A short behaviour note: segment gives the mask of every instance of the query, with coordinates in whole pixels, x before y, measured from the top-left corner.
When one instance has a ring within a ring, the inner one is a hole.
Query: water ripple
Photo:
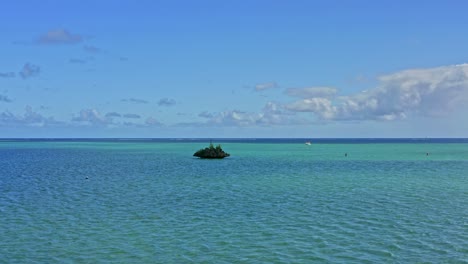
[[[254,145],[231,144],[237,155],[225,160],[214,161],[193,159],[184,149],[188,144],[115,144],[104,144],[24,148],[0,148],[0,221],[0,257],[10,263],[142,262],[147,263],[231,263],[235,262],[286,263],[336,262],[365,263],[466,262],[468,251],[468,210],[465,203],[468,198],[468,161],[442,157],[428,161],[406,154],[407,160],[367,154],[360,156],[358,146],[352,145],[355,159],[327,158],[323,156],[342,152],[350,147],[336,145],[319,155],[287,145],[289,152],[282,151],[280,146],[266,145],[261,153]],[[407,153],[419,153],[417,149],[406,148]]]

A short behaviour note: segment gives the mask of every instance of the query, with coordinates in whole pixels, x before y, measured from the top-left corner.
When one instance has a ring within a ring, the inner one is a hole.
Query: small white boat
[[[311,143],[312,142],[309,141],[305,142],[305,145],[311,145]]]

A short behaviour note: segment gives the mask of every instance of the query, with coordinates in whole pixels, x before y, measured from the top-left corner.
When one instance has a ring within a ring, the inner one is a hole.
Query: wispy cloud
[[[70,58],[69,61],[69,63],[76,64],[83,64],[87,63],[87,61],[82,59]]]
[[[153,117],[147,117],[143,123],[139,123],[126,121],[121,124],[119,124],[128,127],[141,128],[145,128],[160,127],[164,125],[158,121]]]
[[[121,117],[121,114],[120,114],[116,112],[109,112],[108,113],[107,112],[105,116],[106,118]]]
[[[100,48],[90,45],[85,45],[83,48],[86,52],[96,54],[94,53],[98,53],[102,50]]]
[[[103,116],[98,110],[94,109],[82,109],[79,113],[72,118],[70,123],[66,124],[70,126],[82,125],[90,127],[115,128],[123,127],[146,128],[151,127],[162,126],[162,124],[153,117],[148,117],[143,121],[141,116],[137,114],[129,113],[125,114],[121,114],[117,112],[108,112]],[[121,117],[125,119],[121,120],[123,119],[114,120],[114,118],[119,118]]]
[[[40,67],[36,65],[28,63],[26,63],[23,67],[23,68],[19,73],[19,74],[21,77],[21,78],[25,79],[36,76],[40,73]]]
[[[82,36],[78,34],[73,34],[68,31],[64,29],[55,29],[57,30],[53,30],[49,31],[42,35],[37,39],[37,43],[40,44],[75,44],[79,43],[83,41],[83,36]]]
[[[203,112],[199,114],[199,116],[207,119],[207,121],[198,125],[213,126],[272,126],[279,125],[302,124],[306,122],[296,117],[294,113],[287,110],[280,104],[272,102],[268,102],[260,112],[248,112],[237,110],[233,110],[216,113]]]
[[[208,118],[212,118],[216,115],[214,113],[210,113],[210,112],[205,111],[198,114],[199,117]]]
[[[15,73],[13,72],[0,72],[0,78],[13,78],[15,77]]]
[[[124,114],[123,117],[126,118],[137,119],[141,118],[141,116],[137,114],[133,114],[129,113],[128,114]]]
[[[256,84],[255,86],[255,90],[257,91],[261,91],[269,89],[276,88],[278,87],[278,84],[275,82],[266,82],[268,83],[264,83]]]
[[[161,106],[172,106],[176,104],[176,101],[173,99],[165,98],[158,100],[158,105]]]
[[[1,95],[0,93],[0,102],[4,102],[9,103],[13,101],[5,95]]]
[[[288,110],[298,112],[311,112],[321,119],[328,120],[383,120],[387,121],[406,118],[408,115],[441,116],[448,114],[459,105],[468,102],[468,64],[463,64],[424,69],[412,69],[378,77],[379,85],[375,88],[352,95],[335,97],[315,96],[285,105]],[[308,94],[304,90],[302,94]]]
[[[317,97],[326,98],[334,97],[337,93],[337,89],[336,88],[326,87],[309,87],[307,88],[290,88],[285,91],[286,94],[290,96],[296,97],[307,98],[313,98]]]
[[[145,104],[149,103],[149,101],[141,99],[133,98],[129,98],[127,99],[123,99],[120,101],[125,102],[140,104]]]

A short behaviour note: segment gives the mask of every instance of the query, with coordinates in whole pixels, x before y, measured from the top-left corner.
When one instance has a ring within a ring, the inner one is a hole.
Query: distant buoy
[[[345,157],[347,157],[347,155],[349,154],[345,153]]]
[[[426,156],[429,156],[429,153],[426,153]]]

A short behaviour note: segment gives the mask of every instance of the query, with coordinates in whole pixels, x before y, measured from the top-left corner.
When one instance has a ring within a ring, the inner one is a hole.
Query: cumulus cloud
[[[104,126],[112,123],[112,118],[108,117],[104,117],[95,109],[82,109],[78,115],[72,118],[73,123],[74,122],[78,122],[83,124],[99,126]]]
[[[231,126],[249,126],[255,124],[261,117],[261,115],[257,113],[251,113],[237,110],[233,110],[231,111],[225,111],[218,113],[211,118],[208,122],[209,124],[213,124]]]
[[[24,115],[16,115],[8,111],[0,113],[0,126],[38,126],[42,127],[43,126],[60,124],[61,122],[56,121],[53,117],[46,117],[34,111],[31,106],[26,106]]]
[[[79,43],[83,41],[83,37],[81,35],[77,34],[73,34],[68,31],[64,29],[55,29],[57,30],[52,30],[42,35],[38,38],[37,43],[42,44],[74,44]]]
[[[378,77],[379,83],[376,88],[349,96],[341,96],[333,98],[321,96],[307,98],[286,105],[287,110],[299,112],[312,112],[320,118],[327,120],[390,120],[403,119],[412,114],[428,116],[442,116],[447,114],[457,106],[468,101],[468,64],[463,64],[424,69],[412,69]]]
[[[305,120],[302,120],[296,117],[294,112],[287,110],[283,105],[276,103],[272,102],[268,102],[264,107],[261,112],[261,118],[257,122],[257,124],[266,125],[283,125],[302,124],[306,124]]]
[[[278,86],[276,82],[266,82],[268,83],[264,83],[256,84],[255,86],[255,90],[257,91],[261,91],[274,88],[277,88]]]
[[[30,124],[36,123],[40,123],[45,121],[45,118],[40,114],[34,111],[33,111],[31,106],[26,106],[26,111],[23,117],[23,121]]]
[[[13,72],[0,72],[0,78],[13,78],[15,77],[15,73]]]
[[[290,88],[285,91],[286,94],[290,96],[304,98],[313,98],[317,97],[326,98],[334,97],[337,93],[337,89],[336,88],[326,87],[311,87],[307,88]]]
[[[127,99],[123,99],[120,101],[125,102],[140,104],[145,104],[149,103],[148,101],[141,99],[133,98],[129,98]]]
[[[137,114],[133,114],[129,113],[130,114],[124,114],[123,117],[126,118],[138,119],[142,117],[141,116]]]
[[[5,95],[1,95],[0,93],[0,102],[4,102],[9,103],[13,101]]]
[[[320,117],[324,119],[332,119],[335,115],[337,111],[337,107],[332,105],[332,102],[327,98],[311,98],[297,101],[286,106],[288,110],[299,112],[312,112],[316,114]]]
[[[161,106],[172,106],[176,104],[176,101],[173,99],[165,98],[158,100],[158,105]]]
[[[152,117],[148,117],[145,121],[145,125],[151,127],[157,126],[161,126],[162,125],[156,118]]]
[[[40,73],[40,67],[36,65],[28,63],[26,63],[23,67],[23,68],[19,73],[22,78],[25,79],[36,76]]]

